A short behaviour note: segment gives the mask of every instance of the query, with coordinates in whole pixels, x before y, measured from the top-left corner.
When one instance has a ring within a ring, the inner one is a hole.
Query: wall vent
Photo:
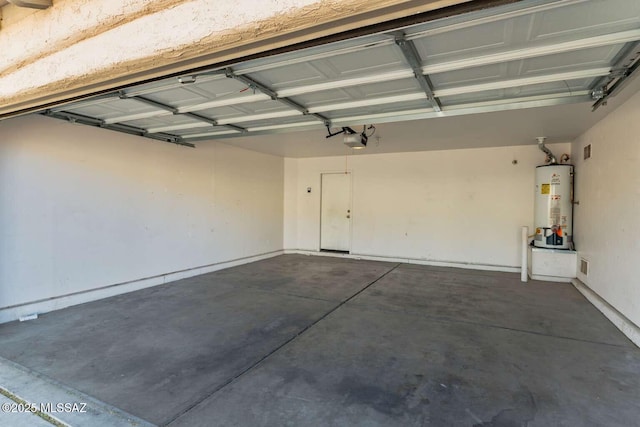
[[[583,275],[588,276],[589,267],[589,263],[587,260],[583,259],[581,259],[580,266],[580,271]]]
[[[584,147],[584,160],[591,158],[591,144],[589,144]]]

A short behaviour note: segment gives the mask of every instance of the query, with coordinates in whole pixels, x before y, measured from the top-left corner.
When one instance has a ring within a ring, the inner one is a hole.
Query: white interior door
[[[321,243],[320,248],[324,250],[346,251],[350,251],[351,225],[351,173],[329,173],[321,175]]]

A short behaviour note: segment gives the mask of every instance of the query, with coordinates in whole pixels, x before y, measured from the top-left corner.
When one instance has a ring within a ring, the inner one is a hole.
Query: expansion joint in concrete
[[[378,282],[399,267],[403,263],[398,263],[391,268],[372,281],[367,284],[362,288],[339,303],[317,319],[305,327],[297,333],[273,349],[257,361],[239,373],[218,386],[213,390],[203,396],[197,401],[165,423],[162,426],[169,426],[175,421],[196,407],[209,398],[222,390],[226,387],[239,379],[260,365],[270,357],[291,343],[311,329],[347,303],[352,300]]]

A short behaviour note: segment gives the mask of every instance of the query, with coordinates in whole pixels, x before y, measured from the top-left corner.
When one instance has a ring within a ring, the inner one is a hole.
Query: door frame
[[[320,200],[318,212],[318,240],[317,251],[322,253],[322,205],[323,175],[348,174],[349,176],[349,201],[351,213],[350,212],[349,231],[349,248],[345,255],[352,253],[353,233],[353,222],[354,218],[353,207],[353,170],[343,170],[341,171],[332,171],[320,172],[320,190],[319,198]],[[336,254],[340,254],[342,252],[335,252]],[[327,252],[331,254],[331,251]]]

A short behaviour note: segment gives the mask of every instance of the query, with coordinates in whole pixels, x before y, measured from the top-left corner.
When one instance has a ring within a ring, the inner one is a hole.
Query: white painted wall
[[[283,213],[283,247],[288,248],[297,248],[298,202],[298,196],[305,197],[300,193],[298,183],[298,163],[293,159],[284,158],[284,191],[283,198],[284,202]],[[320,191],[316,186],[315,191]],[[305,186],[304,194],[307,194]]]
[[[352,254],[451,263],[455,265],[478,265],[501,269],[520,268],[520,226],[525,225],[532,227],[533,217],[534,168],[545,159],[535,145],[525,146],[403,153],[293,159],[285,158],[285,249],[319,251],[320,203],[320,173],[337,172],[347,169],[353,173],[353,195]],[[569,142],[549,146],[559,155],[570,150]],[[306,193],[306,187],[312,187],[312,193]],[[514,159],[519,160],[517,165],[511,164]]]
[[[283,159],[217,143],[203,143],[193,149],[37,116],[0,121],[0,308],[87,290],[173,272],[282,250],[283,230]]]
[[[592,290],[636,325],[640,326],[640,136],[640,91],[573,142],[572,147],[576,175],[575,194],[580,203],[575,209],[574,235],[579,256],[591,262],[588,277],[578,272],[578,278]],[[583,160],[583,147],[588,144],[592,144],[592,159]]]

